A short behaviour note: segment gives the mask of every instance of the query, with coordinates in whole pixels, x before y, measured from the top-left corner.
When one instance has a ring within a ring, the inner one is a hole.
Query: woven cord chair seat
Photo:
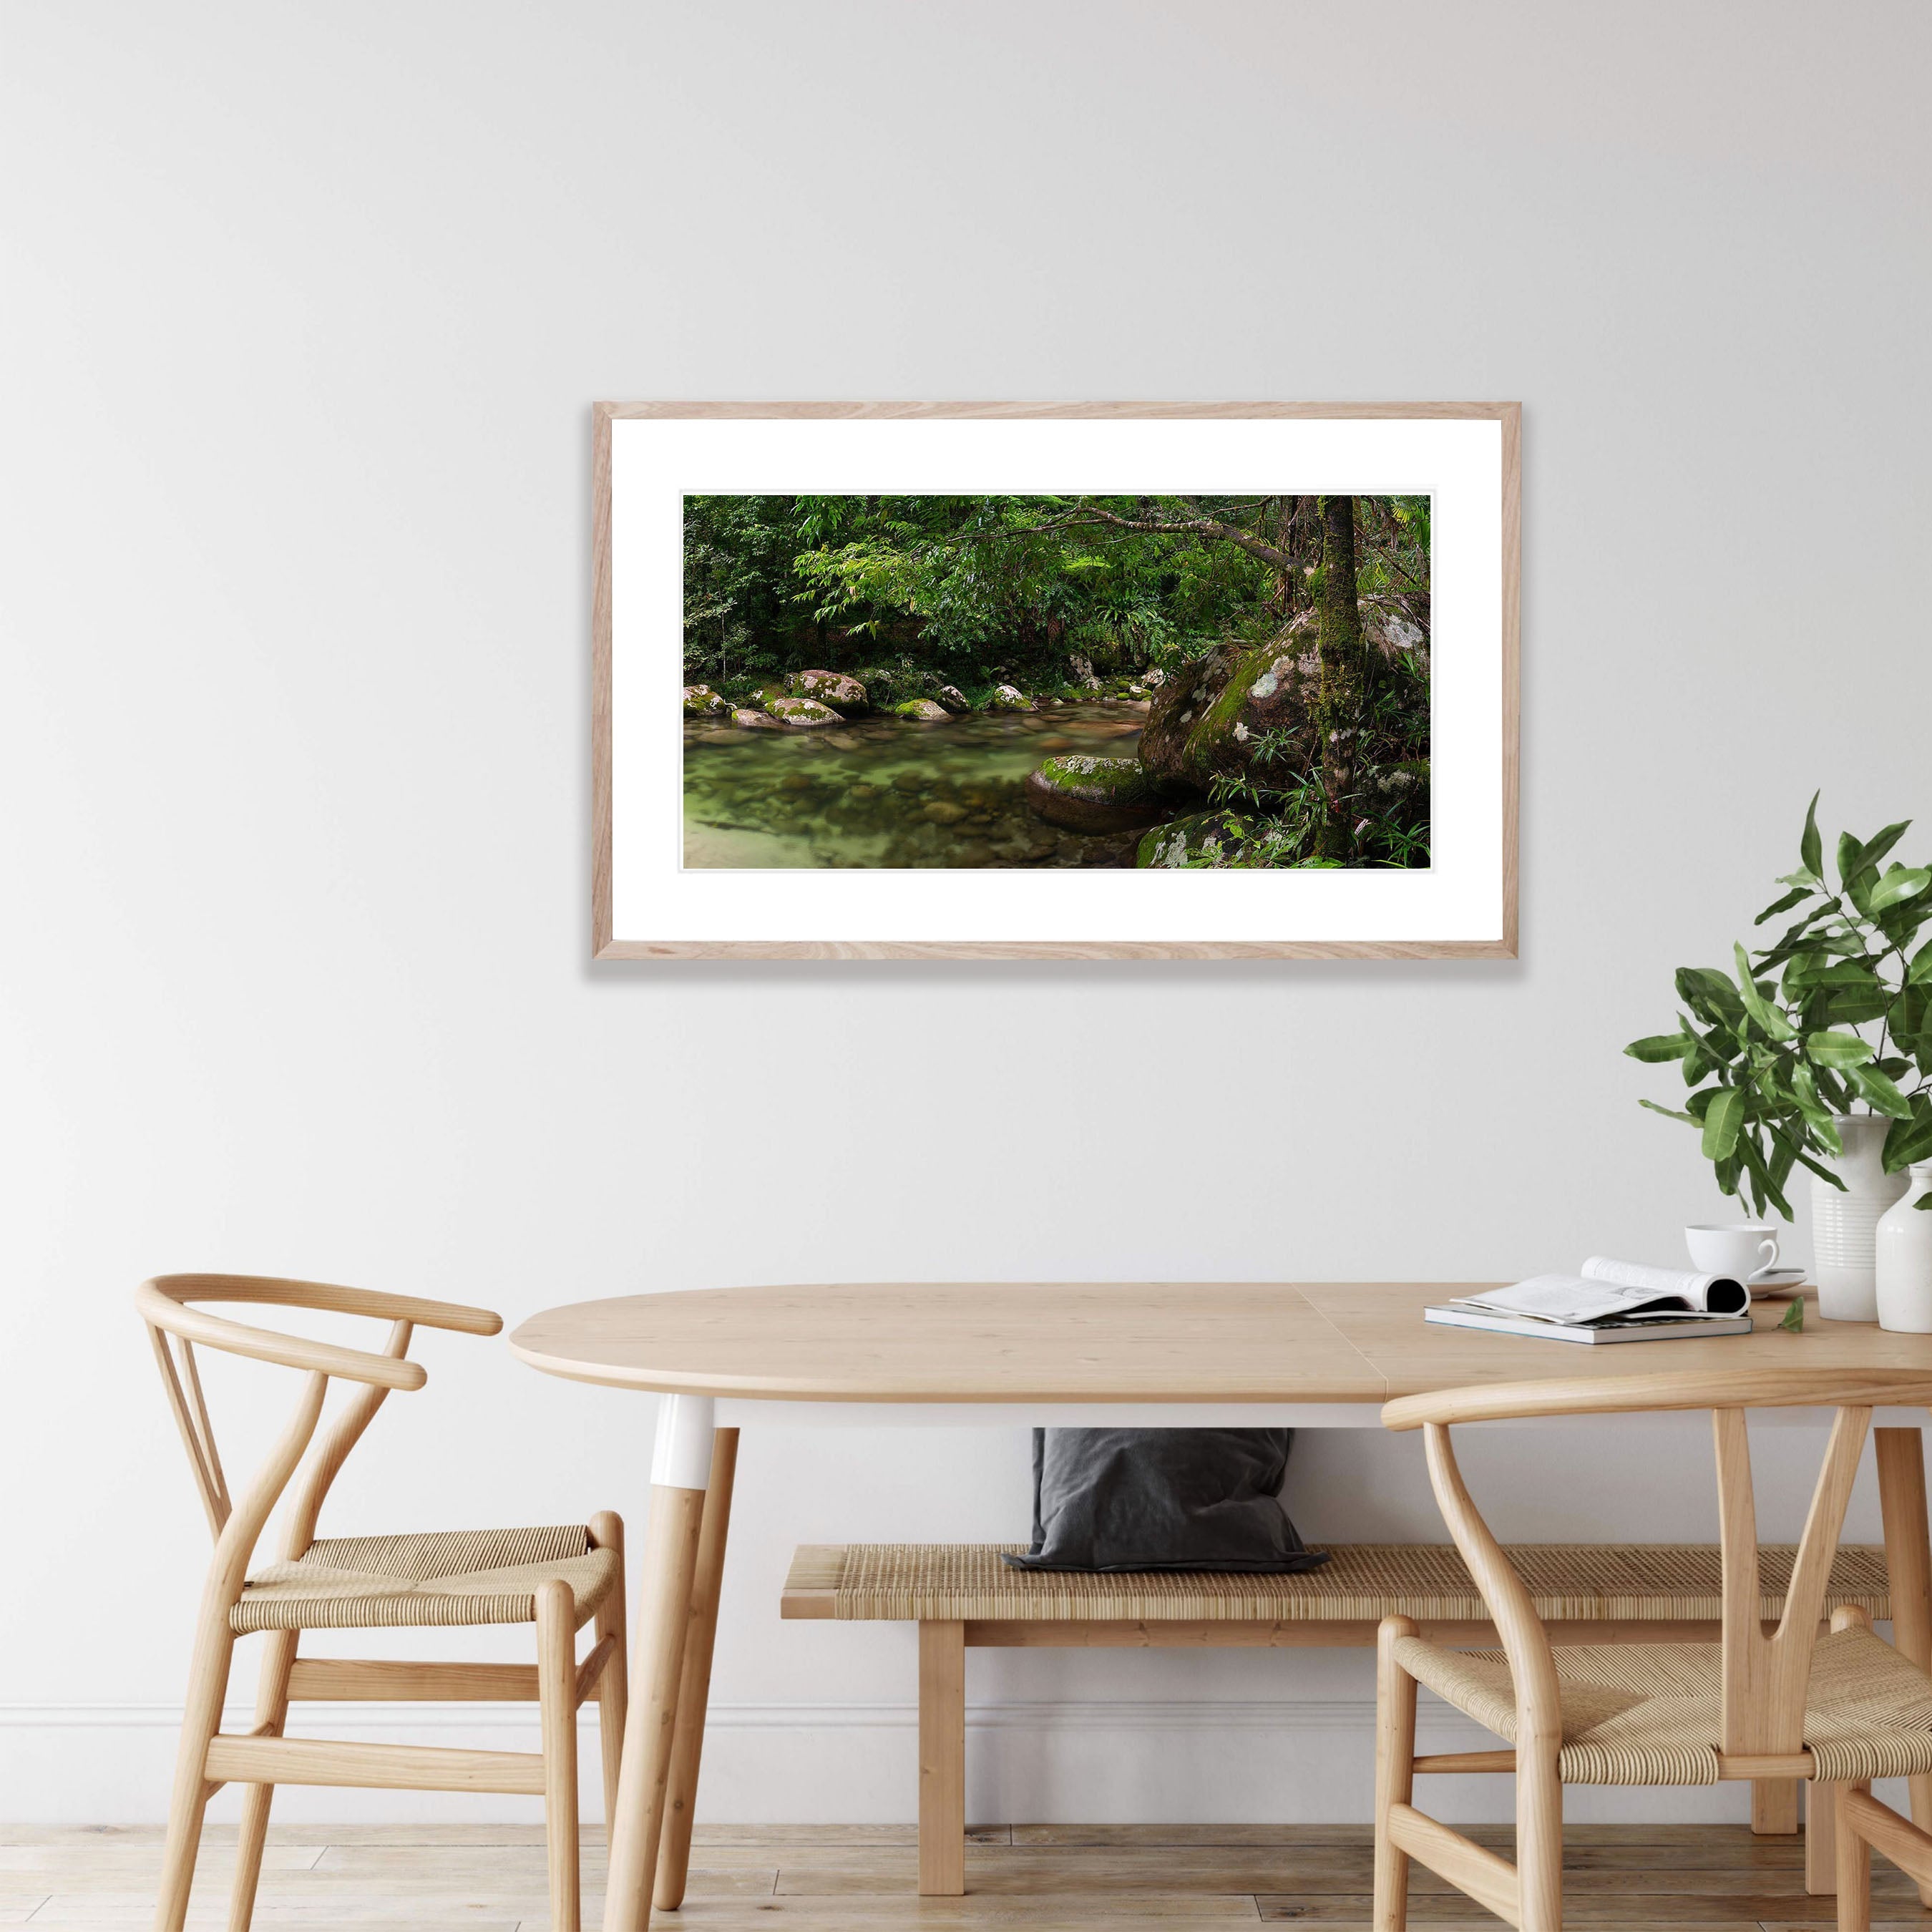
[[[572,1586],[578,1628],[595,1614],[618,1580],[620,1558],[615,1550],[592,1547],[586,1528],[568,1526],[318,1540],[301,1559],[273,1564],[249,1580],[229,1620],[237,1634],[271,1630],[458,1626],[534,1622],[538,1588],[555,1578]]]
[[[1553,1652],[1562,1703],[1563,1745],[1558,1766],[1565,1784],[1695,1786],[1719,1781],[1721,1647],[1716,1643],[1558,1646]],[[1821,1637],[1814,1653],[1803,1737],[1821,1781],[1840,1782],[1932,1772],[1932,1681],[1869,1630],[1852,1628]],[[1396,1660],[1428,1689],[1502,1738],[1515,1742],[1516,1715],[1511,1674],[1500,1651],[1455,1652],[1413,1636],[1396,1643]]]

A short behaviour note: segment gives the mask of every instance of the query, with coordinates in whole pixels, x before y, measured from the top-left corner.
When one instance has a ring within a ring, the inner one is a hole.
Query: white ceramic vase
[[[1906,1188],[1906,1174],[1884,1173],[1881,1152],[1891,1123],[1885,1117],[1868,1114],[1834,1116],[1844,1151],[1831,1166],[1844,1184],[1843,1191],[1815,1177],[1812,1181],[1814,1269],[1820,1292],[1820,1314],[1825,1319],[1868,1322],[1878,1320],[1876,1234],[1879,1222]]]
[[[1888,1330],[1920,1334],[1932,1333],[1932,1208],[1921,1210],[1916,1204],[1932,1194],[1932,1162],[1912,1164],[1906,1191],[1880,1219],[1875,1230],[1876,1302],[1880,1325]]]

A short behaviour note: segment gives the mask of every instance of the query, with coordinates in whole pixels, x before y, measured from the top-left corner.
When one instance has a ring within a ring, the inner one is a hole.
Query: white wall
[[[144,1273],[193,1267],[303,1274],[533,1310],[600,1294],[818,1278],[1497,1278],[1606,1249],[1663,1254],[1718,1201],[1687,1136],[1634,1105],[1664,1085],[1618,1048],[1670,1021],[1670,969],[1723,956],[1791,858],[1806,796],[1862,829],[1927,808],[1926,529],[1925,14],[1918,8],[1220,5],[112,4],[10,0],[4,20],[8,268],[1,1149],[0,1817],[158,1816],[202,1532],[128,1292]],[[598,397],[1522,398],[1526,459],[1523,957],[1514,964],[596,966],[587,962],[587,408]],[[905,1438],[801,1430],[746,1441],[706,1801],[716,1815],[794,1819],[910,1816],[911,1648],[904,1631],[779,1624],[776,1590],[796,1540],[1023,1534],[1025,1443],[969,1430]],[[1363,1657],[976,1656],[975,1813],[998,1817],[1361,1816],[1368,1798]],[[334,1521],[373,1529],[644,1510],[649,1402],[538,1378],[494,1345],[428,1338],[428,1389],[395,1402],[341,1486]],[[1475,1459],[1518,1536],[1706,1534],[1702,1442],[1633,1454],[1586,1430],[1536,1459],[1499,1435]],[[1315,1534],[1434,1533],[1412,1442],[1304,1439],[1289,1499]],[[478,1814],[473,1802],[316,1792],[309,1816]],[[266,1376],[224,1366],[216,1390],[259,1441]],[[1768,1462],[1790,1492],[1816,1443],[1782,1439]]]

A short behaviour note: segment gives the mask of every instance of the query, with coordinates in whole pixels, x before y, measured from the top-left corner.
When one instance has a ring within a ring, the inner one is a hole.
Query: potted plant
[[[1682,1109],[1640,1103],[1696,1127],[1721,1190],[1793,1218],[1784,1186],[1796,1165],[1813,1174],[1814,1260],[1823,1315],[1837,1318],[1874,1319],[1874,1231],[1880,1218],[1905,1190],[1906,1166],[1932,1159],[1932,938],[1919,944],[1920,928],[1932,920],[1932,868],[1886,862],[1910,823],[1894,824],[1864,842],[1845,832],[1836,844],[1836,888],[1827,879],[1814,795],[1802,833],[1800,868],[1779,881],[1788,890],[1756,919],[1757,926],[1790,913],[1796,918],[1770,946],[1755,952],[1734,946],[1735,973],[1703,967],[1679,969],[1676,987],[1684,1007],[1677,1031],[1636,1040],[1624,1051],[1643,1062],[1678,1062],[1690,1094]]]

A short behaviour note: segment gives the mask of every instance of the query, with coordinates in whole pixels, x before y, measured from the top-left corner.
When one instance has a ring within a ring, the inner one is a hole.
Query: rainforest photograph
[[[687,496],[683,499],[683,865],[687,868],[1426,868],[1430,862],[1430,499],[1425,496]]]

